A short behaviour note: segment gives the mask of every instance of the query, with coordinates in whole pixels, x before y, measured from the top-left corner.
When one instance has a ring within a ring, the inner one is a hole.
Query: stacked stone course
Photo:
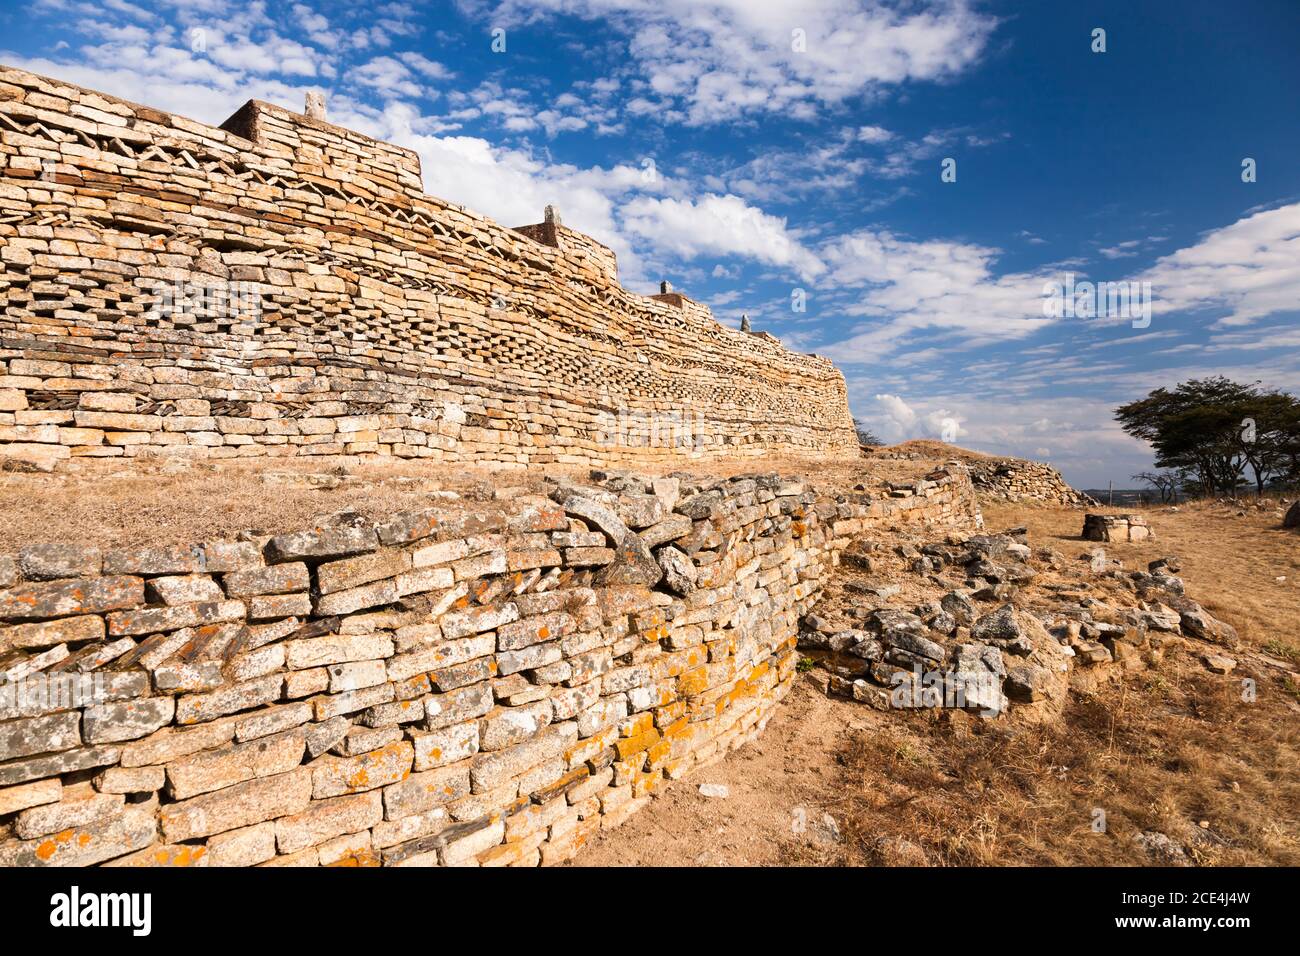
[[[217,128],[18,70],[0,68],[0,458],[45,470],[85,459],[167,455],[207,458],[370,455],[520,465],[637,463],[787,453],[852,457],[857,449],[843,378],[828,359],[789,352],[770,336],[747,334],[719,325],[705,307],[679,294],[644,297],[621,288],[612,251],[552,218],[513,230],[422,192],[419,158],[412,152],[266,103],[252,101]]]
[[[709,763],[760,733],[794,676],[796,631],[842,551],[863,532],[903,526],[979,524],[974,494],[964,469],[954,466],[913,483],[834,496],[770,474],[707,482],[593,472],[591,484],[556,481],[549,497],[521,496],[475,510],[428,510],[370,522],[346,512],[300,532],[183,547],[137,545],[108,550],[55,544],[31,545],[0,563],[0,865],[536,865],[566,861],[599,829],[617,826],[671,780]]]
[[[1090,497],[1072,488],[1056,469],[1045,463],[1015,458],[972,458],[967,461],[973,483],[980,494],[993,498],[1014,502],[1029,500],[1053,502],[1075,506],[1095,504]]]

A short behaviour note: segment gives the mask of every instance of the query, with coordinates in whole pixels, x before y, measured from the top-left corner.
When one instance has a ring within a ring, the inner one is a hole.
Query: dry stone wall
[[[1095,503],[1090,497],[1072,488],[1056,469],[1045,463],[1015,458],[972,458],[966,461],[978,493],[989,497],[1015,502],[1025,500],[1045,501],[1077,506]]]
[[[707,482],[594,473],[591,485],[558,481],[549,497],[520,497],[474,510],[431,510],[370,522],[345,513],[300,532],[170,548],[140,542],[111,550],[43,543],[0,559],[0,865],[536,865],[566,861],[597,829],[617,826],[671,780],[708,763],[759,734],[793,677],[798,620],[813,604],[840,553],[858,535],[885,527],[979,524],[974,493],[959,465],[902,486],[834,496],[770,474]]]
[[[218,128],[21,71],[0,66],[0,456],[45,470],[88,458],[169,455],[214,458],[317,455],[387,455],[502,464],[599,464],[788,453],[851,456],[858,452],[842,376],[827,359],[788,352],[772,336],[735,331],[716,322],[706,308],[677,293],[646,297],[622,289],[613,252],[551,217],[513,230],[423,192],[415,153],[266,103],[251,102]]]

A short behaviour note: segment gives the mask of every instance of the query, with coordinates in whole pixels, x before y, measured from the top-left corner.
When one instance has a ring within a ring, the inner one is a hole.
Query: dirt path
[[[800,676],[761,736],[714,765],[668,785],[664,793],[617,830],[600,832],[571,864],[579,866],[699,866],[790,865],[811,858],[798,850],[804,842],[812,851],[833,840],[833,828],[824,822],[825,815],[837,816],[836,796],[845,792],[842,769],[834,754],[850,735],[866,729],[881,717],[859,704],[827,698]],[[705,797],[699,791],[700,784],[722,784],[730,788],[727,798]]]

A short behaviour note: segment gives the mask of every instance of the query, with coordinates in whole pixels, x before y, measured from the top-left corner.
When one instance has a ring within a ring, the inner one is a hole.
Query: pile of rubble
[[[972,481],[981,496],[1014,502],[1028,500],[1053,502],[1075,506],[1095,504],[1092,498],[1072,488],[1056,469],[1045,463],[1015,458],[971,458],[967,463],[970,469]]]
[[[1126,571],[1120,563],[1089,552],[1072,559],[1048,548],[1030,546],[1024,527],[997,534],[949,534],[941,540],[860,540],[842,556],[840,569],[812,614],[802,619],[799,645],[806,655],[801,665],[827,692],[852,697],[878,708],[954,707],[996,717],[1015,703],[1017,715],[1047,717],[1058,714],[1075,671],[1113,665],[1136,670],[1158,664],[1170,643],[1189,638],[1214,646],[1203,650],[1205,666],[1222,674],[1236,665],[1220,651],[1237,646],[1237,633],[1185,595],[1176,557],[1153,561],[1146,571]]]

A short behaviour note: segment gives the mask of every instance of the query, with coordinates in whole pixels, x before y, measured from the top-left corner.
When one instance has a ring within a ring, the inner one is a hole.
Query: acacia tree
[[[1159,472],[1142,472],[1132,475],[1132,479],[1141,481],[1151,486],[1159,493],[1161,504],[1176,500],[1178,491],[1182,484],[1182,475],[1174,471],[1161,471]]]
[[[1234,494],[1249,475],[1259,495],[1270,482],[1280,483],[1296,479],[1300,449],[1300,401],[1288,393],[1263,389],[1259,383],[1244,385],[1221,376],[1179,383],[1174,389],[1158,388],[1145,398],[1117,408],[1116,418],[1126,432],[1151,444],[1158,468],[1189,471],[1190,485],[1204,494]]]
[[[858,418],[854,418],[853,421],[858,440],[861,446],[873,448],[883,446],[884,442],[879,438]]]

